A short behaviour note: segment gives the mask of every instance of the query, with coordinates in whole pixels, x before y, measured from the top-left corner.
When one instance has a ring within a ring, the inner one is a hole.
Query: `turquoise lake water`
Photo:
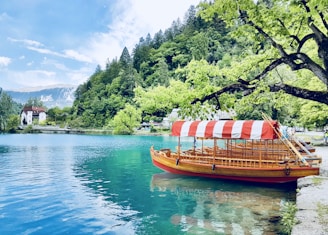
[[[157,149],[177,146],[176,138],[165,136],[121,136],[38,134],[14,134],[12,135],[0,135],[0,230],[1,234],[141,234],[250,234],[278,234],[277,222],[283,203],[287,201],[295,201],[296,185],[272,186],[180,176],[165,173],[153,166],[149,154],[149,149],[152,144]]]

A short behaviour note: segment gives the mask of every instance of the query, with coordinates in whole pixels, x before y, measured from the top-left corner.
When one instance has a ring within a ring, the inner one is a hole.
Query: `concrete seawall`
[[[33,131],[38,133],[53,134],[112,134],[112,130],[93,129],[82,129],[66,128],[62,128],[58,126],[40,126],[36,125],[32,127],[32,129]]]
[[[299,179],[297,183],[298,193],[297,192],[296,202],[298,210],[296,214],[296,218],[298,222],[293,228],[292,235],[328,235],[328,147],[316,147],[316,153],[322,157],[322,162],[320,172],[320,176],[311,176]]]

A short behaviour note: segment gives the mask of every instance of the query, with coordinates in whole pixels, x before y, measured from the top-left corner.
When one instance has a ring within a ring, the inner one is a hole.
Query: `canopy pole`
[[[213,155],[213,167],[215,164],[215,158],[216,154],[217,144],[216,138],[212,139],[214,140],[214,144]]]
[[[301,161],[301,162],[307,166],[309,166],[309,164],[303,157],[293,144],[286,138],[283,139],[283,137],[281,133],[276,130],[276,128],[274,128],[270,121],[271,119],[270,117],[263,113],[262,114],[263,118],[267,121],[268,121],[269,125],[272,127],[274,131],[282,142],[288,145],[293,151]]]
[[[196,137],[194,136],[193,150],[193,154],[195,154],[196,146]]]
[[[202,156],[204,153],[204,141],[202,137]]]
[[[297,145],[310,156],[312,157],[316,156],[310,152],[309,151],[309,150],[304,147],[303,144],[301,144],[299,140],[294,136],[290,137],[293,139],[291,140],[294,140]]]
[[[178,149],[177,147],[178,153],[178,159],[180,159],[180,149],[181,151],[180,146],[180,137],[179,135],[178,142]]]

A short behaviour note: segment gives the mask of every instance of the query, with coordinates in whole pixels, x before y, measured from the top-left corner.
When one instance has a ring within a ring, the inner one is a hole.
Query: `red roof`
[[[31,111],[34,113],[32,114],[38,114],[42,112],[46,112],[45,108],[41,107],[31,106],[26,106],[28,107],[24,107],[22,111],[24,112]]]
[[[235,139],[277,139],[276,131],[279,129],[279,125],[277,121],[246,120],[232,121],[234,120],[221,120],[217,121],[178,121],[173,123],[172,130],[172,136],[188,136],[208,138]]]

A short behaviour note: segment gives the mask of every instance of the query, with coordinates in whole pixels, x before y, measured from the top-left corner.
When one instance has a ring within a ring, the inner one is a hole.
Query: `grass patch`
[[[282,218],[280,222],[282,226],[282,232],[285,234],[291,234],[292,230],[292,229],[297,222],[298,222],[296,218],[295,219],[295,215],[298,209],[297,208],[296,203],[292,202],[285,202],[282,209]]]
[[[326,205],[322,203],[319,202],[317,205],[317,209],[319,220],[319,222],[323,227],[324,228],[325,232],[328,232],[328,205]]]
[[[323,179],[319,177],[313,177],[312,179],[312,183],[317,186],[321,184],[323,181]]]

